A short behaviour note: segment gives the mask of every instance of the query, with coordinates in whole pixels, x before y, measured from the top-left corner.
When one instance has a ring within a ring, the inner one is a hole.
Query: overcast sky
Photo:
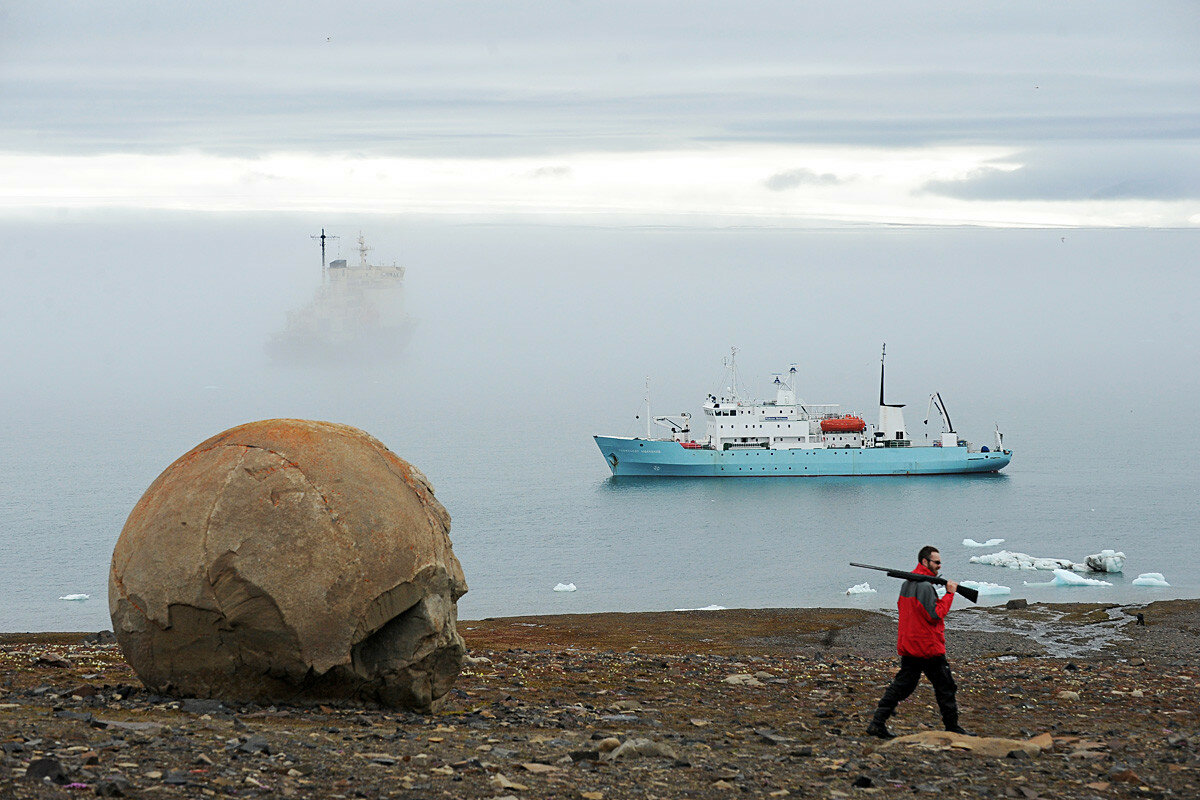
[[[1049,225],[1194,226],[1200,224],[1200,8],[1195,2],[811,3],[601,2],[293,3],[52,3],[9,1],[0,10],[0,214],[59,207],[383,211],[494,215],[559,214],[654,219]]]

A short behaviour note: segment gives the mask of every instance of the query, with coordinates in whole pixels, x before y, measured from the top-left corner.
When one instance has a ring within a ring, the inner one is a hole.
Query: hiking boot
[[[971,735],[958,724],[954,724],[953,726],[947,726],[946,729],[947,732],[952,732],[963,735]]]
[[[895,738],[894,734],[891,733],[884,722],[876,720],[872,720],[866,728],[866,734],[886,740]]]

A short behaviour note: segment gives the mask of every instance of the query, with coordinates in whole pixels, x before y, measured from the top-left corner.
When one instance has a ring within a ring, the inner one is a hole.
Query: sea
[[[212,434],[250,420],[280,417],[327,419],[361,427],[425,472],[452,517],[451,539],[470,588],[459,604],[459,618],[616,611],[781,607],[894,608],[899,582],[849,562],[912,569],[921,545],[940,547],[947,578],[993,582],[1011,590],[980,601],[1134,603],[1200,596],[1200,472],[1195,455],[1200,363],[1196,231],[1160,230],[737,226],[716,221],[645,225],[615,221],[107,212],[6,218],[0,228],[8,257],[0,306],[0,547],[0,631],[93,631],[111,627],[107,604],[109,560],[128,513],[155,477],[177,457]],[[770,375],[797,364],[800,397],[875,419],[881,346],[887,342],[888,402],[902,402],[913,439],[937,438],[942,423],[927,398],[940,391],[960,436],[991,446],[998,426],[1014,460],[1001,474],[930,477],[661,479],[613,478],[591,436],[644,434],[647,386],[653,414],[697,413],[705,395],[722,387],[732,347],[746,395],[771,396]],[[374,358],[275,364],[265,346],[322,282],[316,232],[340,233],[328,256],[356,259],[352,244],[361,229],[376,262],[407,266],[405,305],[414,330],[409,342]],[[1125,554],[1125,572],[1100,576],[1109,586],[1053,587],[1050,574],[974,564],[969,558],[1003,549],[1076,561],[1108,548]],[[1134,577],[1162,572],[1170,587],[1135,587]],[[964,540],[1003,542],[990,548],[966,547]],[[874,593],[847,594],[866,581]]]

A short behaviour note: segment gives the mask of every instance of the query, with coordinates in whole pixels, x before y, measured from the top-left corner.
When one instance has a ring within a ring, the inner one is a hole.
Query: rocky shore
[[[931,691],[924,684],[891,722],[900,739],[885,743],[862,734],[875,701],[894,671],[894,619],[886,614],[844,609],[746,610],[505,618],[460,623],[472,659],[437,714],[419,715],[345,705],[255,707],[155,696],[141,687],[115,644],[99,634],[0,634],[0,798],[123,797],[470,798],[880,797],[939,796],[1039,798],[1200,797],[1200,601],[1164,601],[1137,608],[1088,605],[1036,605],[1023,609],[960,609],[952,611],[949,641],[968,738],[941,735]]]

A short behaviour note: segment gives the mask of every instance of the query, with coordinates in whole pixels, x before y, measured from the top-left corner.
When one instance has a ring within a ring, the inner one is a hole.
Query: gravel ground
[[[1167,601],[1136,608],[1081,605],[953,610],[949,635],[965,728],[978,735],[954,742],[936,738],[937,712],[927,684],[902,706],[891,727],[914,738],[887,744],[861,734],[875,702],[894,670],[894,621],[889,615],[846,609],[757,610],[507,618],[461,623],[472,657],[445,706],[432,716],[353,706],[227,706],[217,701],[158,697],[141,687],[114,644],[84,642],[81,634],[0,634],[0,799],[78,796],[370,798],[551,798],[907,797],[918,795],[1037,798],[1200,797],[1200,728],[1197,656],[1200,649],[1200,601]]]

